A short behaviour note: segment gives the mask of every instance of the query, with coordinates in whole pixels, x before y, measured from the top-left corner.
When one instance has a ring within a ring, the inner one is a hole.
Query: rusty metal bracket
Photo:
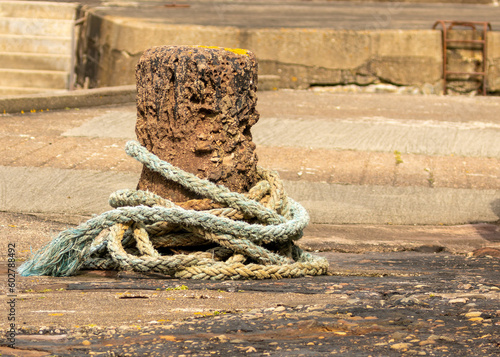
[[[447,94],[447,79],[449,74],[462,75],[473,75],[482,77],[482,94],[486,95],[487,86],[486,82],[487,76],[487,32],[492,30],[491,26],[489,22],[461,21],[437,20],[432,28],[436,30],[439,25],[442,27],[443,49],[443,72],[444,94]],[[447,68],[447,51],[449,43],[459,43],[480,44],[482,53],[482,72],[471,72],[449,71]],[[449,31],[456,27],[469,27],[476,35],[478,28],[482,28],[482,34],[479,39],[465,40],[452,39],[448,38],[448,31]]]

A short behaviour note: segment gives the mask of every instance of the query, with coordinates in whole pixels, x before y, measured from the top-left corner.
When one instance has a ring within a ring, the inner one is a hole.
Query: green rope
[[[64,231],[37,252],[18,269],[23,276],[41,275],[69,276],[84,268],[99,269],[119,269],[157,272],[185,279],[257,279],[295,277],[326,274],[328,267],[326,259],[314,256],[301,250],[294,242],[302,237],[302,233],[309,220],[308,214],[302,206],[285,195],[281,181],[276,173],[258,167],[258,173],[262,180],[246,194],[231,192],[227,188],[199,178],[167,163],[149,152],[137,142],[131,141],[126,144],[126,153],[152,170],[194,192],[219,204],[224,207],[200,211],[183,208],[150,192],[135,190],[120,190],[110,195],[110,204],[114,209],[103,213],[76,227]],[[160,254],[157,249],[161,247],[185,247],[189,245],[207,245],[216,247],[203,252],[172,254]]]

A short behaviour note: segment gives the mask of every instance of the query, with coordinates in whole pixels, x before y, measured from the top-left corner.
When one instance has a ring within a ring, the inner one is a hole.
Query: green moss
[[[402,164],[405,161],[403,161],[401,156],[401,152],[400,152],[397,150],[394,151],[396,165]]]

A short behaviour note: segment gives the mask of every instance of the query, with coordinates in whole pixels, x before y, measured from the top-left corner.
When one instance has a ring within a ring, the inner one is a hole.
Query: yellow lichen
[[[224,48],[224,50],[232,52],[236,54],[243,55],[247,55],[248,57],[248,51],[244,49],[238,48]]]
[[[199,46],[194,46],[197,47],[201,48],[214,49],[219,49],[222,47],[215,46],[211,46],[197,45]]]
[[[243,49],[239,48],[224,48],[216,46],[210,46],[198,45],[200,46],[195,46],[195,47],[211,49],[222,49],[226,51],[232,52],[239,55],[248,55],[248,50]]]

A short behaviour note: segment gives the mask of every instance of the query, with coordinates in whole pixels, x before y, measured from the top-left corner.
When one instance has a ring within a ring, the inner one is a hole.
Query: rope
[[[260,168],[256,170],[261,180],[246,194],[231,192],[227,188],[199,178],[159,159],[135,141],[126,143],[126,153],[149,168],[205,198],[181,203],[174,203],[151,192],[136,190],[119,190],[110,195],[109,203],[114,209],[103,213],[74,228],[63,231],[47,245],[42,248],[18,269],[23,276],[43,275],[56,276],[71,276],[81,269],[118,269],[160,273],[183,279],[248,279],[287,278],[326,274],[328,267],[326,259],[314,256],[302,250],[293,243],[302,237],[302,233],[309,220],[309,216],[303,207],[286,195],[277,173]]]

